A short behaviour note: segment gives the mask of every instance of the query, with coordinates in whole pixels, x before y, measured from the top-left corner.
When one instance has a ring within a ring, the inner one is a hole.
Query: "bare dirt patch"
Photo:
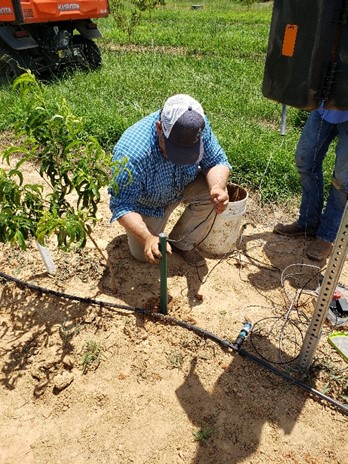
[[[52,243],[49,247],[58,271],[53,277],[48,275],[35,243],[25,252],[8,245],[0,245],[0,272],[40,288],[30,288],[7,279],[0,281],[0,415],[0,462],[4,464],[31,463],[115,463],[158,464],[307,463],[348,464],[347,431],[347,416],[335,407],[237,354],[224,349],[212,340],[184,327],[138,313],[137,308],[157,311],[160,293],[159,268],[135,262],[130,256],[124,230],[116,224],[109,225],[108,197],[105,191],[99,210],[100,221],[94,233],[95,239],[107,258],[106,264],[91,242],[83,251],[68,253],[58,252]],[[295,218],[294,211],[262,207],[251,196],[244,221],[243,234],[239,249],[222,258],[207,257],[207,267],[197,270],[187,265],[175,254],[168,259],[169,316],[209,332],[224,340],[234,341],[246,319],[251,320],[255,329],[243,345],[244,349],[262,359],[273,362],[275,367],[295,376],[293,369],[316,299],[317,278],[309,279],[313,263],[304,255],[309,240],[284,238],[271,233],[273,226],[278,220]],[[347,365],[326,340],[332,326],[326,322],[308,383],[341,403],[347,402]],[[345,263],[340,279],[341,284],[348,285],[348,267]],[[106,302],[100,305],[86,302],[85,298]],[[299,298],[295,297],[298,287],[303,289]],[[79,298],[65,298],[66,293]]]

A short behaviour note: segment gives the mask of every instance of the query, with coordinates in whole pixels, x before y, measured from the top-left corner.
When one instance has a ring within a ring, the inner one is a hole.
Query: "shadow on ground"
[[[288,269],[294,269],[297,265],[297,275],[302,274],[304,282],[312,280],[313,275],[319,274],[321,267],[326,263],[311,260],[306,255],[306,251],[310,243],[310,239],[306,239],[302,237],[292,238],[275,234],[271,232],[264,232],[260,233],[254,233],[243,234],[239,249],[241,254],[244,258],[243,262],[247,263],[248,269],[247,277],[253,287],[263,291],[268,291],[280,287],[285,274],[291,273]],[[311,285],[312,288],[316,283],[314,279]]]
[[[106,269],[99,285],[101,291],[112,296],[116,296],[130,306],[139,307],[150,309],[149,304],[153,301],[159,300],[161,292],[160,285],[160,266],[136,261],[130,254],[126,234],[115,237],[108,245],[107,248],[108,260]],[[208,271],[208,267],[204,266],[197,268],[190,266],[179,256],[174,253],[167,258],[167,279],[176,276],[184,276],[186,279],[186,287],[182,289],[183,297],[187,298],[190,306],[192,307],[200,304],[199,292],[203,280]],[[139,284],[138,274],[142,275],[142,282]]]
[[[243,462],[258,449],[262,434],[279,435],[279,429],[283,430],[285,436],[275,437],[275,444],[278,440],[280,445],[291,432],[299,416],[307,398],[307,394],[296,386],[290,384],[275,375],[269,374],[266,370],[237,354],[232,354],[231,362],[219,378],[211,391],[206,390],[200,378],[204,379],[204,360],[192,359],[191,368],[184,382],[176,391],[177,398],[188,417],[197,430],[196,435],[198,446],[197,453],[191,464],[205,464],[222,463],[235,464]],[[264,338],[264,350],[273,351],[277,349]],[[266,454],[261,462],[268,462]]]

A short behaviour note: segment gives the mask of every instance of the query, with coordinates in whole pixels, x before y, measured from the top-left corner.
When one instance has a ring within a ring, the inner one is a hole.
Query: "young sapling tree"
[[[28,240],[33,238],[44,247],[47,237],[55,236],[58,248],[68,251],[73,248],[84,248],[88,236],[92,240],[99,252],[104,256],[91,235],[93,227],[97,222],[97,210],[101,197],[101,189],[109,185],[117,193],[118,187],[114,179],[122,169],[126,169],[126,159],[120,162],[111,163],[111,154],[104,151],[97,139],[86,132],[82,118],[75,116],[64,99],[60,100],[51,96],[44,84],[38,82],[33,74],[29,71],[16,78],[13,84],[13,90],[20,92],[21,114],[15,128],[18,144],[5,149],[1,155],[11,169],[0,169],[0,242],[17,243],[23,249],[27,248]],[[25,164],[36,170],[42,179],[43,183],[25,183],[23,168]]]

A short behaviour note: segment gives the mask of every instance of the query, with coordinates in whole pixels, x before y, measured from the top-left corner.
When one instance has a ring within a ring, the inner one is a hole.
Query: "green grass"
[[[89,131],[98,138],[104,147],[111,150],[125,128],[140,118],[160,107],[169,95],[176,93],[189,93],[201,102],[210,119],[212,126],[233,166],[232,180],[252,190],[258,190],[262,201],[283,201],[300,193],[299,179],[294,164],[293,155],[300,132],[298,121],[299,110],[288,107],[286,137],[280,137],[281,104],[262,97],[263,69],[267,48],[272,9],[271,3],[260,3],[248,7],[225,0],[203,1],[201,10],[192,10],[189,2],[168,0],[166,5],[144,15],[143,22],[135,29],[131,45],[126,34],[117,29],[111,16],[98,22],[104,37],[97,42],[102,51],[103,65],[97,72],[85,73],[78,72],[49,84],[52,97],[65,95],[74,113],[84,117]],[[9,87],[0,89],[0,131],[7,130],[20,115],[17,110],[18,96]],[[326,177],[328,181],[332,154],[326,165]]]

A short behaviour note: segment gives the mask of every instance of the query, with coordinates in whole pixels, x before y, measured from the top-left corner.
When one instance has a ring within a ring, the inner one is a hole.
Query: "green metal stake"
[[[160,313],[166,315],[167,313],[168,296],[167,289],[167,261],[166,242],[167,237],[165,233],[159,233],[160,243],[160,249],[162,256],[160,266]]]

